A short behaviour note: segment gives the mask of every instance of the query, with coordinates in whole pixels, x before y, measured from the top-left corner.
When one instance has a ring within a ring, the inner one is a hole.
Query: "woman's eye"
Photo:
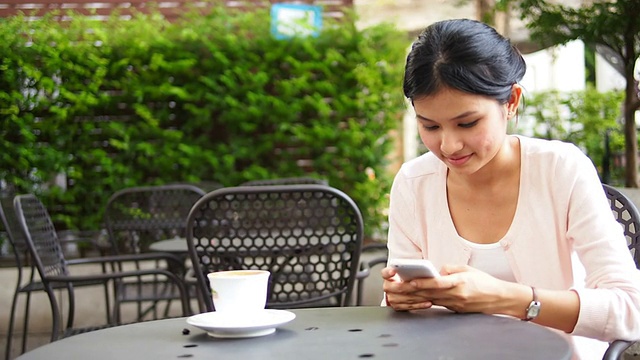
[[[438,129],[440,127],[436,125],[429,126],[425,125],[421,126],[427,131],[434,131]]]
[[[470,128],[474,126],[478,123],[479,120],[477,120],[467,123],[462,123],[457,126],[459,126],[463,128]]]

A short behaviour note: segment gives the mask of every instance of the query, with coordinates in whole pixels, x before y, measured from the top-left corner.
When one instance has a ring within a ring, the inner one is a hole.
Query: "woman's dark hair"
[[[450,88],[468,93],[487,96],[495,99],[500,103],[506,103],[511,95],[512,85],[518,83],[525,74],[526,65],[519,51],[504,37],[491,27],[483,23],[467,19],[460,19],[436,22],[425,29],[413,44],[406,62],[403,87],[405,96],[412,101],[417,98],[433,95],[442,88]]]

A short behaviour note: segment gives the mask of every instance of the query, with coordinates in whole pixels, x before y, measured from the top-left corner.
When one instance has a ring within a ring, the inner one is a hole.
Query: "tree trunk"
[[[635,105],[638,97],[637,93],[636,84],[633,74],[633,65],[630,73],[626,69],[626,82],[624,108],[624,116],[625,154],[625,186],[632,188],[639,188],[638,175],[638,143],[635,117],[635,113],[637,109]]]
[[[494,27],[495,23],[495,0],[476,0],[476,15],[478,20],[483,22]]]
[[[511,34],[511,28],[510,21],[512,16],[511,6],[507,5],[504,9],[495,9],[493,13],[494,20],[495,24],[495,29],[502,35],[507,38],[510,38]],[[494,0],[494,5],[493,3],[494,9],[496,5]]]
[[[637,130],[635,120],[635,113],[638,108],[638,100],[639,96],[637,84],[635,80],[635,66],[638,55],[635,51],[637,31],[628,26],[624,34],[624,49],[621,54],[624,61],[624,74],[626,81],[624,107],[624,118],[625,122],[624,126],[626,163],[625,170],[625,187],[635,188],[639,188],[638,175],[638,147]],[[637,11],[629,11],[632,13],[637,13]]]

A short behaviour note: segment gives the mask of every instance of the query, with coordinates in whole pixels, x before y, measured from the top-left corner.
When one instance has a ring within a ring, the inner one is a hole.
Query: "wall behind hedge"
[[[276,40],[270,36],[268,9],[235,13],[223,8],[213,8],[210,15],[190,14],[170,23],[156,15],[139,15],[128,21],[111,20],[102,22],[76,16],[70,22],[58,23],[50,17],[30,22],[18,16],[0,21],[0,179],[18,192],[35,192],[44,200],[61,228],[99,229],[107,198],[115,191],[128,186],[182,182],[216,181],[228,187],[247,180],[308,174],[328,179],[330,184],[352,196],[364,213],[368,235],[377,231],[383,222],[391,176],[385,172],[392,143],[389,133],[399,126],[404,105],[400,86],[407,39],[388,24],[360,31],[349,20],[326,24],[320,37]],[[63,186],[52,185],[57,174],[66,174]]]

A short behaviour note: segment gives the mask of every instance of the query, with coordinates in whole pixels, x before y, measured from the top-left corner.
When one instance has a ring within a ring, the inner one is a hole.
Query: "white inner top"
[[[462,240],[471,248],[471,256],[468,265],[485,272],[499,279],[512,282],[516,282],[515,277],[506,257],[505,253],[499,242],[488,244],[480,244],[471,242],[465,239]]]

